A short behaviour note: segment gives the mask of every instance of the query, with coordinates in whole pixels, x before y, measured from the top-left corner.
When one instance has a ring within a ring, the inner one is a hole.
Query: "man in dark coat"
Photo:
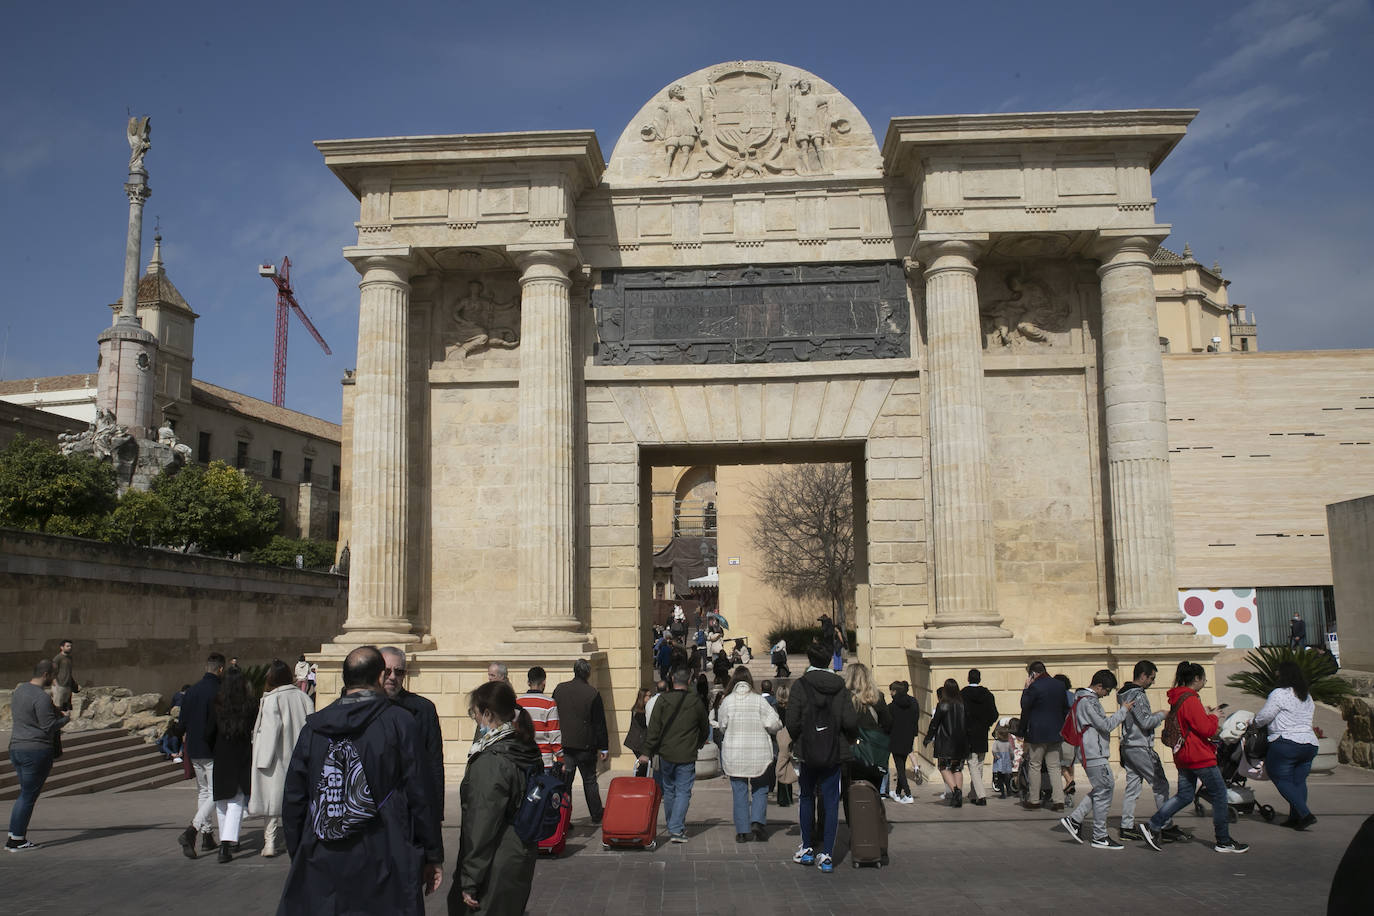
[[[558,685],[552,695],[557,707],[569,790],[576,772],[582,778],[589,815],[593,824],[600,824],[603,811],[597,780],[597,763],[608,759],[609,741],[603,701],[598,691],[589,682],[591,667],[587,659],[578,659],[573,666],[574,678]]]
[[[999,714],[993,694],[981,684],[981,672],[977,669],[971,669],[968,674],[969,684],[960,691],[965,707],[965,718],[969,750],[968,765],[970,776],[970,793],[969,802],[974,805],[986,805],[986,790],[982,775],[984,761],[988,751],[990,730],[997,721]]]
[[[444,790],[445,780],[441,728],[435,705],[426,698],[405,689],[404,685],[407,675],[405,654],[401,649],[388,646],[380,649],[385,663],[383,687],[388,697],[414,717],[424,750],[422,765],[430,779],[429,789],[431,802],[441,823],[444,818],[445,795]]]
[[[179,721],[184,731],[184,754],[189,759],[197,783],[197,809],[191,824],[177,836],[184,855],[194,859],[196,855],[195,843],[198,834],[201,838],[202,852],[215,848],[214,835],[216,816],[213,788],[213,748],[212,744],[215,700],[218,694],[225,665],[225,657],[219,653],[211,653],[207,658],[203,678],[187,690],[182,701]]]
[[[1063,810],[1064,791],[1062,782],[1058,777],[1061,766],[1061,730],[1068,711],[1067,695],[1060,682],[1050,677],[1043,662],[1036,659],[1027,666],[1028,675],[1021,699],[1021,722],[1026,731],[1026,748],[1029,759],[1028,797],[1023,805],[1030,810],[1040,809],[1041,769],[1042,762],[1047,766],[1051,787],[1051,809],[1057,811]]]
[[[291,863],[277,916],[350,913],[424,914],[423,896],[437,890],[442,880],[443,849],[437,812],[429,798],[429,779],[424,769],[424,753],[414,716],[387,700],[383,685],[385,663],[379,649],[367,645],[350,651],[343,665],[344,695],[331,705],[309,716],[294,749],[287,773],[283,802],[283,825]],[[325,840],[316,836],[313,825],[324,761],[332,741],[349,740],[357,754],[376,814],[340,840]]]
[[[1295,612],[1290,623],[1290,636],[1289,643],[1290,647],[1296,649],[1306,646],[1307,635],[1305,620],[1301,617],[1299,613]]]

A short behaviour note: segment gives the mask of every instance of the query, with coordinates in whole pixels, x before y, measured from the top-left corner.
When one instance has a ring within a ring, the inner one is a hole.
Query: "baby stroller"
[[[1246,758],[1245,749],[1247,731],[1252,729],[1253,712],[1241,710],[1234,713],[1225,720],[1218,733],[1217,755],[1218,765],[1227,790],[1228,822],[1235,823],[1241,814],[1249,815],[1257,812],[1267,821],[1274,820],[1275,810],[1271,805],[1258,803],[1253,790],[1248,785],[1248,773],[1259,779],[1264,779],[1262,762],[1255,766]],[[1212,801],[1199,791],[1194,800],[1194,813],[1199,817],[1206,815],[1204,802],[1210,805]]]

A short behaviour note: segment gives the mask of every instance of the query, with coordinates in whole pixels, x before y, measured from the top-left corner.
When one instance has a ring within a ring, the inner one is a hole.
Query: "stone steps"
[[[57,797],[105,791],[123,792],[155,788],[184,780],[183,766],[166,761],[156,747],[122,729],[81,731],[63,736],[64,755],[55,763],[42,792],[43,797]],[[18,779],[13,770],[8,768],[0,777],[0,800],[12,800],[18,796]]]

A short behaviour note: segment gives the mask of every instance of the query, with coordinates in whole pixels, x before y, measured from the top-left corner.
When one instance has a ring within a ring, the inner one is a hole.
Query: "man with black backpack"
[[[786,710],[786,726],[801,764],[799,774],[801,843],[792,861],[806,866],[815,865],[827,874],[833,871],[833,851],[838,820],[842,765],[852,754],[852,745],[859,737],[858,716],[841,677],[827,669],[833,658],[830,644],[813,641],[807,648],[809,667],[802,677],[793,684]],[[824,824],[823,837],[814,837],[816,794],[821,796]]]
[[[383,656],[375,646],[363,646],[350,652],[343,664],[344,695],[329,706],[309,716],[295,746],[286,778],[282,810],[284,828],[291,864],[278,911],[279,916],[344,912],[424,913],[423,897],[437,890],[442,880],[443,851],[437,807],[433,804],[424,748],[413,715],[387,700]]]

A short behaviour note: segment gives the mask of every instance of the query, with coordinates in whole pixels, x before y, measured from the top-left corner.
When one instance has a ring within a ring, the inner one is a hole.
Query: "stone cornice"
[[[1065,143],[1112,140],[1149,140],[1155,143],[1149,159],[1152,172],[1185,134],[1186,129],[1198,112],[1194,109],[1140,109],[1134,110],[1009,113],[899,117],[890,122],[882,148],[885,169],[889,175],[900,174],[915,147],[1046,141]]]
[[[561,162],[570,166],[583,188],[598,185],[606,164],[594,131],[590,130],[559,130],[476,134],[442,135],[316,141],[314,145],[324,155],[326,164],[355,195],[360,197],[358,178],[363,171],[399,167],[408,165],[473,164],[492,165],[541,162]]]

